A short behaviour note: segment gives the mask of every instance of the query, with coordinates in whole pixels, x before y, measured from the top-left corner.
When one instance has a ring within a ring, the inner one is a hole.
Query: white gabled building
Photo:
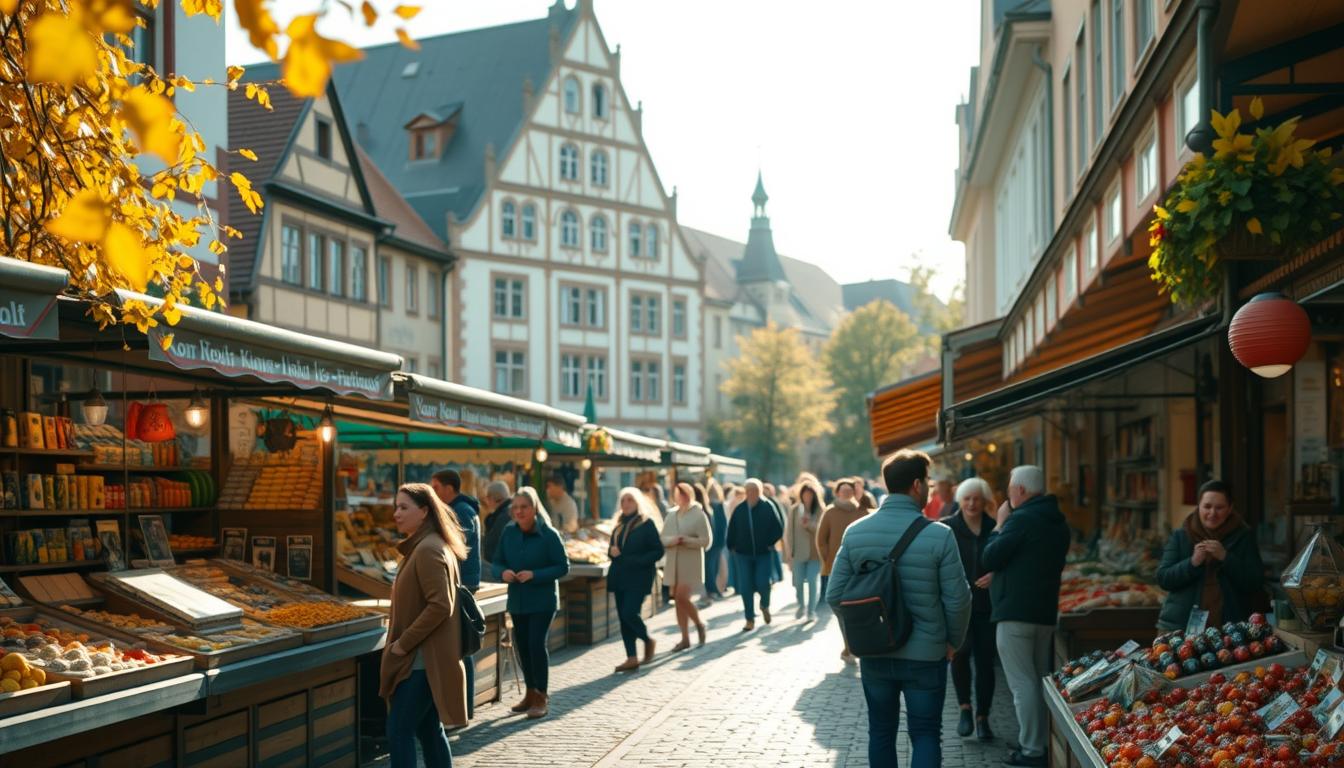
[[[620,53],[610,51],[588,0],[568,9],[559,1],[543,19],[423,39],[417,52],[393,45],[369,48],[363,61],[337,70],[336,83],[360,144],[397,189],[440,236],[446,237],[458,261],[449,281],[448,376],[452,380],[581,412],[591,385],[600,422],[663,437],[670,430],[680,440],[699,440],[702,423],[703,262],[691,253],[677,225],[675,194],[667,194],[641,135],[641,108],[631,104],[620,81]]]

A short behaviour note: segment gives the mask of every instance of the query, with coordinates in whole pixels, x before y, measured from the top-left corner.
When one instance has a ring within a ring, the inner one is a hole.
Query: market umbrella
[[[588,424],[593,424],[597,423],[597,419],[594,395],[591,381],[589,381],[587,387],[583,415]]]

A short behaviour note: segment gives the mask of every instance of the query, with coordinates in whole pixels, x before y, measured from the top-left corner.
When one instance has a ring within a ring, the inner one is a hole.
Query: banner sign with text
[[[57,307],[58,296],[0,287],[0,335],[24,339],[59,339],[59,327]]]
[[[466,429],[502,436],[520,437],[542,441],[547,437],[547,421],[541,418],[484,406],[453,402],[411,391],[408,396],[411,418],[419,422]]]
[[[149,355],[151,359],[167,363],[184,370],[209,369],[230,377],[248,375],[272,383],[288,383],[304,389],[324,389],[341,395],[358,394],[372,399],[389,400],[393,395],[391,373],[312,355],[300,349],[281,350],[252,345],[233,339],[206,336],[178,327],[160,326],[149,329]],[[167,333],[173,336],[172,344],[165,351],[161,341]]]

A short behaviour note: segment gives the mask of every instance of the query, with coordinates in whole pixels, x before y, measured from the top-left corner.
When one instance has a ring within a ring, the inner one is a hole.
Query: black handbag
[[[481,649],[486,629],[486,623],[485,618],[471,590],[460,583],[457,587],[457,596],[459,603],[459,612],[461,627],[461,652],[464,657],[472,655]]]

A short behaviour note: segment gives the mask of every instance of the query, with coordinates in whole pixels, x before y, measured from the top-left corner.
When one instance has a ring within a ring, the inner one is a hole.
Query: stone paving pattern
[[[642,766],[646,768],[694,768],[714,766],[867,766],[867,711],[856,667],[846,667],[838,656],[841,643],[838,625],[828,613],[812,624],[794,620],[793,589],[778,584],[771,600],[776,608],[770,627],[758,620],[756,632],[741,634],[741,601],[731,597],[702,612],[710,631],[707,646],[672,655],[669,650],[679,640],[672,609],[665,609],[648,623],[659,648],[657,660],[629,676],[612,674],[624,654],[618,637],[593,647],[567,648],[552,656],[550,717],[533,723],[507,710],[521,695],[509,687],[502,703],[479,708],[471,726],[452,735],[453,763],[460,768],[534,768],[538,766]],[[1000,674],[991,720],[998,739],[988,744],[956,736],[957,706],[949,679],[943,734],[943,765],[953,768],[999,765],[1007,750],[1005,736],[1015,740],[1016,726],[1010,694]],[[903,725],[899,745],[902,762],[908,765],[908,744]]]

